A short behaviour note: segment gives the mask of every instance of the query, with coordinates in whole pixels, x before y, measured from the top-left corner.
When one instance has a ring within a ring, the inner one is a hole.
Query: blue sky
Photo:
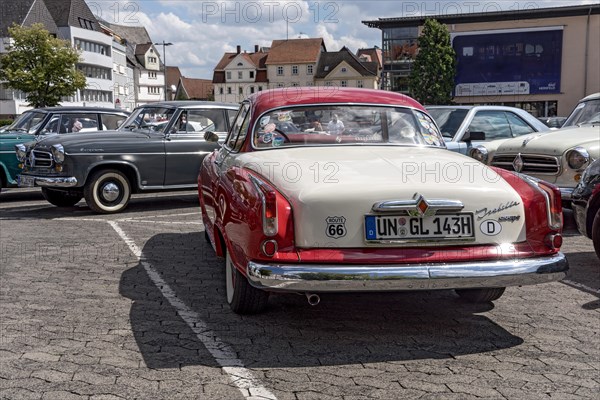
[[[235,51],[236,45],[241,45],[243,50],[253,51],[254,45],[269,46],[273,39],[308,37],[324,37],[328,51],[336,51],[345,45],[354,51],[363,47],[381,46],[381,30],[366,27],[361,21],[388,17],[495,11],[504,10],[532,9],[565,5],[594,4],[599,0],[548,0],[526,1],[505,0],[487,1],[444,1],[422,0],[407,1],[391,0],[370,1],[280,0],[250,1],[156,0],[85,0],[93,13],[112,23],[145,26],[154,42],[173,42],[166,49],[167,65],[178,65],[185,77],[212,79],[212,70],[225,51]]]

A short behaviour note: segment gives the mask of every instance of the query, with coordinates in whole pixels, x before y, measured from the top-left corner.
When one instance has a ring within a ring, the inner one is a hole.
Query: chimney
[[[259,45],[255,45],[255,53],[258,53],[259,51]]]
[[[240,54],[241,52],[241,46],[239,45],[238,44],[236,48],[237,50],[237,54]]]

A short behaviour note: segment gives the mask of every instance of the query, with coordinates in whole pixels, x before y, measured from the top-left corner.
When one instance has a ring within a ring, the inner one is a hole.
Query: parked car
[[[539,120],[541,121],[550,128],[553,129],[558,129],[562,127],[568,118],[564,117],[540,117]]]
[[[57,206],[72,206],[84,198],[91,209],[99,213],[114,213],[122,211],[127,205],[132,193],[196,188],[198,170],[203,157],[217,147],[219,143],[209,142],[204,139],[205,132],[188,131],[181,122],[185,119],[207,126],[212,124],[217,132],[224,136],[229,128],[230,120],[237,111],[238,105],[210,102],[187,101],[152,103],[136,108],[118,130],[85,134],[54,135],[27,148],[23,145],[17,145],[17,157],[24,167],[19,179],[19,187],[41,186],[45,199]]]
[[[451,289],[469,301],[482,302],[497,300],[508,286],[542,283],[563,278],[568,268],[567,260],[560,251],[562,224],[560,194],[552,185],[499,169],[495,170],[445,149],[444,141],[433,120],[418,102],[397,93],[365,89],[311,87],[265,91],[252,95],[244,101],[223,146],[205,158],[199,174],[198,189],[205,234],[218,255],[225,258],[226,299],[236,313],[255,313],[264,310],[270,292],[305,293],[310,304],[318,304],[321,293]],[[318,115],[323,129],[305,128],[310,115]],[[324,128],[336,118],[343,123],[343,131],[335,133]]]
[[[563,128],[543,134],[533,134],[506,141],[501,144],[496,148],[489,144],[477,146],[471,151],[470,155],[477,160],[488,163],[492,166],[523,173],[554,184],[560,187],[564,204],[569,207],[572,192],[579,181],[582,173],[589,164],[600,157],[600,93],[596,93],[581,100],[566,121]]]
[[[471,148],[481,143],[493,141],[499,143],[505,140],[532,133],[550,131],[549,127],[524,110],[512,107],[489,105],[491,106],[428,106],[427,110],[437,123],[442,133],[448,149],[467,155]]]
[[[129,113],[125,111],[117,109],[85,107],[53,107],[35,109],[24,112],[5,130],[0,133],[0,189],[7,187],[17,187],[16,177],[22,171],[15,156],[15,145],[24,143],[43,138],[52,134],[71,132],[76,119],[83,123],[80,132],[115,129],[128,117]]]
[[[573,192],[572,197],[572,207],[578,229],[582,235],[592,239],[596,253],[600,259],[600,159],[590,164],[583,173],[579,183]]]

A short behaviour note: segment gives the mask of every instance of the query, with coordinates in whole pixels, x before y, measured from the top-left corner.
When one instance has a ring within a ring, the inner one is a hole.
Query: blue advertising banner
[[[458,60],[455,92],[455,96],[530,94],[545,94],[560,93],[563,31],[559,29],[555,30],[474,34],[457,35],[452,42]]]

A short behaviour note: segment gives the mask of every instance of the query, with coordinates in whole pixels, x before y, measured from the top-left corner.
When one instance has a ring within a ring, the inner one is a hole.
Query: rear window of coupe
[[[315,106],[301,106],[290,108],[275,109],[262,115],[254,124],[252,139],[254,149],[266,149],[276,147],[320,146],[327,145],[334,146],[354,144],[385,144],[408,145],[443,146],[443,139],[434,121],[425,113],[409,108],[362,105],[319,105]]]

